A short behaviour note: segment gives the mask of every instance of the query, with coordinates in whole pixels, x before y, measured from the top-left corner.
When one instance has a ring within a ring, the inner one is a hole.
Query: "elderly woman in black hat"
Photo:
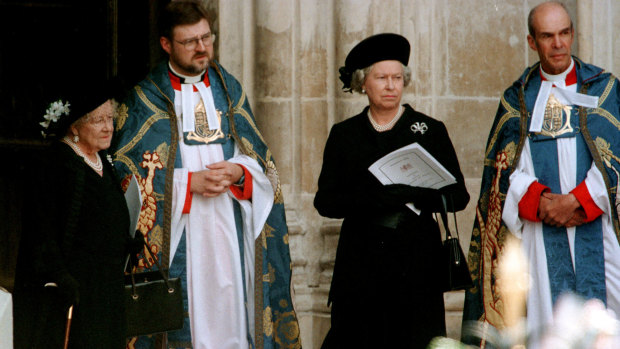
[[[401,104],[403,89],[411,81],[411,73],[407,65],[410,53],[410,44],[401,35],[385,33],[372,36],[362,41],[352,49],[340,71],[345,90],[367,95],[369,104],[361,113],[333,126],[325,147],[323,163],[314,204],[320,215],[332,218],[344,218],[341,230],[329,299],[331,306],[331,328],[323,344],[323,348],[424,348],[433,337],[445,335],[445,325],[442,280],[446,278],[444,266],[446,262],[440,259],[441,235],[432,213],[443,209],[441,194],[451,197],[452,210],[464,210],[469,198],[455,152],[444,124],[415,110],[408,104]],[[384,185],[368,170],[373,163],[390,152],[413,143],[421,145],[456,178],[456,183],[438,190],[398,184]],[[419,215],[405,205],[412,202],[419,211]]]
[[[125,262],[130,250],[137,251],[137,241],[131,240],[129,232],[129,215],[124,196],[105,150],[109,147],[113,132],[114,100],[116,90],[109,84],[99,84],[75,93],[71,93],[49,105],[41,123],[43,136],[53,141],[48,150],[48,163],[42,164],[40,180],[36,182],[39,194],[32,198],[32,219],[25,222],[20,245],[14,292],[15,348],[62,348],[65,339],[68,310],[73,307],[68,343],[70,348],[125,348],[124,311],[123,295]]]

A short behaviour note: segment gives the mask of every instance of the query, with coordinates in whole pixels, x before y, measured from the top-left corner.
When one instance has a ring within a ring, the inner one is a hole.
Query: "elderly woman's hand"
[[[385,185],[382,192],[382,201],[391,205],[396,205],[400,206],[407,203],[412,203],[419,209],[423,211],[438,211],[441,207],[441,198],[440,191],[436,189],[418,187],[402,184],[392,184],[388,185]]]
[[[79,284],[77,280],[68,273],[64,272],[56,278],[56,282],[58,292],[61,298],[63,305],[67,307],[79,304]]]
[[[144,236],[139,230],[136,230],[133,238],[129,236],[127,237],[126,252],[126,253],[134,255],[139,253],[142,252],[145,245],[145,241]]]

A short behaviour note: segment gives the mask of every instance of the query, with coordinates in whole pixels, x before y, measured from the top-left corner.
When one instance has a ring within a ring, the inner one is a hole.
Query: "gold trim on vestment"
[[[519,118],[520,116],[519,111],[513,108],[506,102],[504,97],[501,98],[501,103],[507,111],[500,118],[499,122],[495,127],[495,132],[490,140],[485,153],[485,159],[487,159],[496,142],[499,133],[502,129],[504,124],[509,120],[513,118]]]
[[[601,108],[595,108],[590,114],[590,115],[597,114],[604,118],[610,123],[615,126],[619,131],[620,129],[620,121],[613,116],[613,115],[606,110]]]
[[[132,173],[139,173],[137,168],[131,160],[125,155],[127,151],[134,148],[134,147],[144,136],[151,127],[152,125],[161,120],[169,118],[169,114],[155,106],[155,105],[148,100],[140,86],[135,87],[137,95],[140,99],[153,113],[152,115],[148,117],[136,134],[128,143],[116,151],[115,160],[121,162],[127,166]]]
[[[165,183],[165,188],[164,197],[169,198],[173,198],[174,182],[174,171],[177,152],[179,145],[179,140],[177,118],[173,108],[173,104],[168,103],[169,113],[168,112],[171,134],[171,138],[168,150],[168,156],[166,160]],[[164,200],[163,233],[162,252],[162,265],[170,265],[170,249],[172,214],[172,204],[173,200]]]
[[[602,154],[598,146],[602,143],[607,141],[599,137],[594,141],[587,128],[587,124],[588,114],[585,108],[581,107],[579,110],[579,120],[581,128],[583,129],[582,134],[592,156],[594,164],[599,171],[605,183],[607,190],[610,207],[616,208],[615,195],[611,195],[618,189],[611,186],[611,182],[608,174],[604,167],[608,165],[616,174],[616,184],[620,179],[618,173],[608,160],[605,159],[605,156],[610,154]],[[612,217],[611,221],[613,225],[617,241],[620,243],[620,225],[618,221],[618,211],[612,208],[611,213]],[[586,94],[588,85],[582,86],[582,93]],[[607,87],[614,85],[608,83]],[[596,110],[603,110],[600,108],[596,108]]]
[[[613,87],[613,86],[616,82],[616,77],[612,74],[610,74],[610,80],[607,85],[604,91],[599,98],[599,102],[598,106],[600,107],[605,101],[609,95]]]

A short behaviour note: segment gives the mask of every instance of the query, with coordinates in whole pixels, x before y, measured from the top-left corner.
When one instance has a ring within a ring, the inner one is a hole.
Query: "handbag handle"
[[[441,193],[442,209],[440,212],[440,214],[443,224],[446,235],[446,240],[451,237],[451,233],[449,227],[447,216],[447,205],[446,198],[443,193],[442,195]]]
[[[453,236],[452,235],[448,226],[447,209],[447,200],[445,195],[441,193],[442,206],[443,210],[440,213],[446,233],[446,239]],[[453,209],[453,214],[455,227],[456,237],[459,238],[458,227],[457,223],[456,214]],[[451,194],[449,197],[450,203],[450,207],[454,207],[453,202]]]
[[[453,209],[453,212],[455,224],[456,237],[452,236],[448,225],[447,210],[447,200],[445,195],[441,193],[442,205],[443,210],[440,213],[446,233],[446,242],[450,239],[456,239],[456,244],[460,244],[456,216],[456,214]],[[457,265],[461,264],[461,253],[453,253],[454,259],[454,263]],[[451,207],[454,207],[453,204],[452,198],[453,197],[449,196],[450,202]]]
[[[154,256],[150,250],[149,246],[145,240],[144,242],[145,247],[146,245],[146,250],[150,254],[160,273],[168,289],[168,293],[174,293],[175,291],[174,287],[171,286],[168,278],[162,269],[159,262],[155,256]],[[139,296],[136,292],[135,281],[135,276],[134,278],[135,273],[134,268],[131,268],[132,293],[132,297],[134,300],[139,298]]]

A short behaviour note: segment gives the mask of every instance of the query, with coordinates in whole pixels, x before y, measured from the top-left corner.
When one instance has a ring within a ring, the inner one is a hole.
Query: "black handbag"
[[[181,280],[177,278],[171,278],[167,276],[168,271],[162,269],[157,259],[153,258],[159,270],[138,273],[134,273],[133,268],[131,274],[125,276],[125,287],[124,291],[126,318],[126,336],[131,337],[159,333],[183,328],[184,318],[184,313]],[[150,251],[145,241],[146,251]]]
[[[447,270],[445,281],[441,288],[444,292],[449,291],[466,289],[472,287],[473,284],[466,258],[464,254],[459,241],[457,224],[456,219],[456,213],[453,212],[455,224],[456,237],[451,234],[448,224],[447,211],[447,203],[446,197],[442,194],[443,211],[439,212],[445,229],[446,238],[442,246],[442,259]],[[451,198],[450,196],[451,206],[453,207]]]

